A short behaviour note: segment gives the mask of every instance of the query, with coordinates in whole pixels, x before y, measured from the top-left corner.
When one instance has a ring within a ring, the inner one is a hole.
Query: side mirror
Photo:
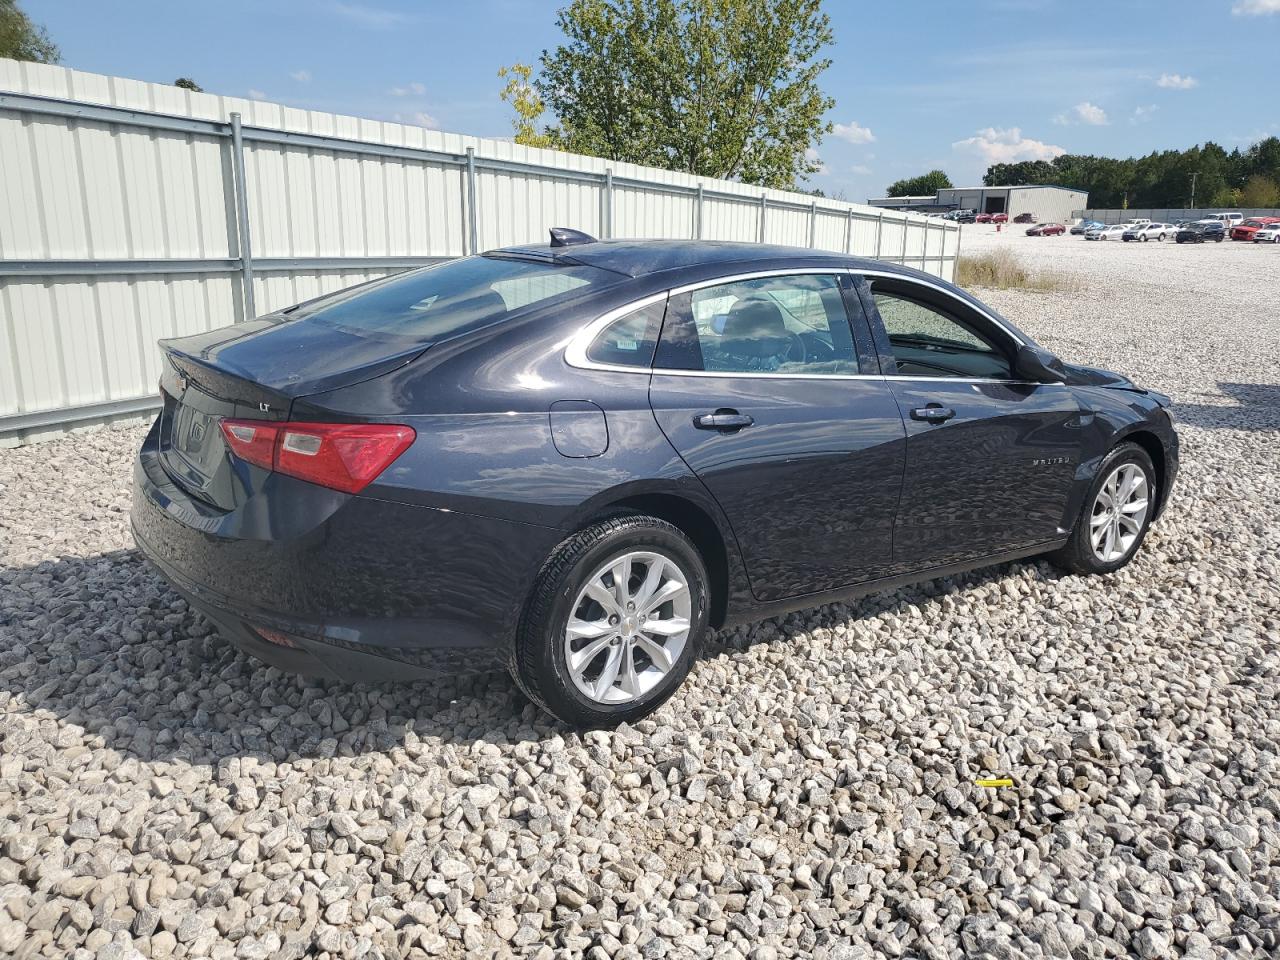
[[[1041,383],[1058,383],[1066,381],[1066,371],[1062,361],[1051,352],[1037,346],[1023,345],[1016,354],[1014,365],[1014,373],[1019,377],[1029,381]]]

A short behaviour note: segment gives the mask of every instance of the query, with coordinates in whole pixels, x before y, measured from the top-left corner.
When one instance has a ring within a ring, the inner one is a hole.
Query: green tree
[[[990,166],[983,179],[985,186],[1019,186],[1051,182],[1053,166],[1043,159],[1035,161],[1026,161],[1010,164],[997,164]]]
[[[1268,137],[1243,150],[1228,151],[1211,141],[1182,150],[1165,150],[1141,157],[1121,159],[1080,155],[1062,155],[1053,160],[991,165],[983,179],[987,185],[1059,184],[1089,191],[1091,208],[1150,208],[1190,206],[1193,178],[1195,183],[1195,202],[1201,206],[1254,206],[1247,199],[1270,197],[1268,183],[1280,185],[1280,138]]]
[[[524,146],[544,148],[554,146],[552,136],[538,130],[537,122],[546,109],[543,101],[531,81],[533,69],[529,64],[517,63],[509,67],[503,67],[498,72],[498,77],[507,81],[500,94],[501,99],[512,106],[515,114],[512,120],[515,142]]]
[[[52,64],[60,61],[59,48],[52,42],[43,26],[35,24],[19,9],[15,0],[0,0],[0,57],[18,60]]]
[[[189,90],[195,92],[203,92],[203,88],[192,79],[188,77],[180,77],[174,81],[173,86]]]
[[[945,172],[939,169],[935,169],[923,175],[911,178],[902,179],[890,185],[886,190],[886,197],[923,196],[933,194],[942,189],[952,188],[953,184]]]
[[[822,53],[832,43],[832,30],[819,0],[574,0],[557,15],[566,42],[540,56],[541,72],[533,84],[556,121],[547,131],[555,146],[571,151],[785,189],[819,168],[806,154],[832,127],[822,116],[835,104],[818,86],[818,77],[831,63]]]
[[[1246,182],[1241,191],[1240,200],[1240,205],[1245,207],[1262,208],[1271,208],[1280,206],[1280,184],[1263,174],[1253,174]]]

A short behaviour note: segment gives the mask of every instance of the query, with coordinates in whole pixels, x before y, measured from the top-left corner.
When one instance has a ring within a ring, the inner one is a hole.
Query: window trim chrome
[[[686,284],[646,296],[612,309],[584,326],[567,343],[564,353],[566,364],[579,369],[634,374],[712,378],[832,380],[876,380],[895,381],[1054,386],[1065,383],[1045,384],[1034,381],[976,378],[910,376],[875,374],[841,374],[703,371],[683,370],[653,366],[632,366],[604,363],[589,359],[586,353],[597,335],[611,324],[631,313],[658,302],[669,301],[671,297],[705,288],[745,281],[780,276],[815,275],[846,275],[852,277],[881,277],[924,286],[943,294],[965,307],[977,313],[1020,347],[1026,343],[998,319],[939,284],[891,271],[857,269],[850,267],[816,267],[764,270],[718,277]]]

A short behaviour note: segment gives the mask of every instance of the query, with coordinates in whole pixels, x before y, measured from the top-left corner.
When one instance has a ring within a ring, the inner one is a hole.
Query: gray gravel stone
[[[237,653],[136,555],[128,530],[129,476],[140,428],[105,428],[0,454],[0,955],[60,957],[373,958],[446,956],[935,958],[1276,955],[1280,915],[1280,393],[1280,322],[1269,304],[1280,251],[1236,243],[1187,248],[1032,238],[965,228],[965,253],[1004,245],[1029,264],[1078,276],[1077,291],[979,294],[1067,359],[1116,368],[1173,397],[1184,445],[1177,495],[1133,565],[1105,579],[1066,576],[1035,559],[811,610],[717,634],[672,702],[648,720],[578,736],[532,708],[505,675],[442,679],[400,686],[357,686],[288,678]],[[980,789],[977,777],[1010,775],[1014,788]]]

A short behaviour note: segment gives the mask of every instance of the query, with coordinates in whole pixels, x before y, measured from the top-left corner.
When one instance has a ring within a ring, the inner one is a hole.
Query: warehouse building
[[[1028,185],[1024,186],[1007,186],[952,188],[940,189],[936,195],[869,199],[868,204],[875,207],[921,213],[943,213],[959,209],[971,209],[979,213],[1007,213],[1011,219],[1023,213],[1030,213],[1040,222],[1072,222],[1075,211],[1087,209],[1088,191],[1053,185]]]

